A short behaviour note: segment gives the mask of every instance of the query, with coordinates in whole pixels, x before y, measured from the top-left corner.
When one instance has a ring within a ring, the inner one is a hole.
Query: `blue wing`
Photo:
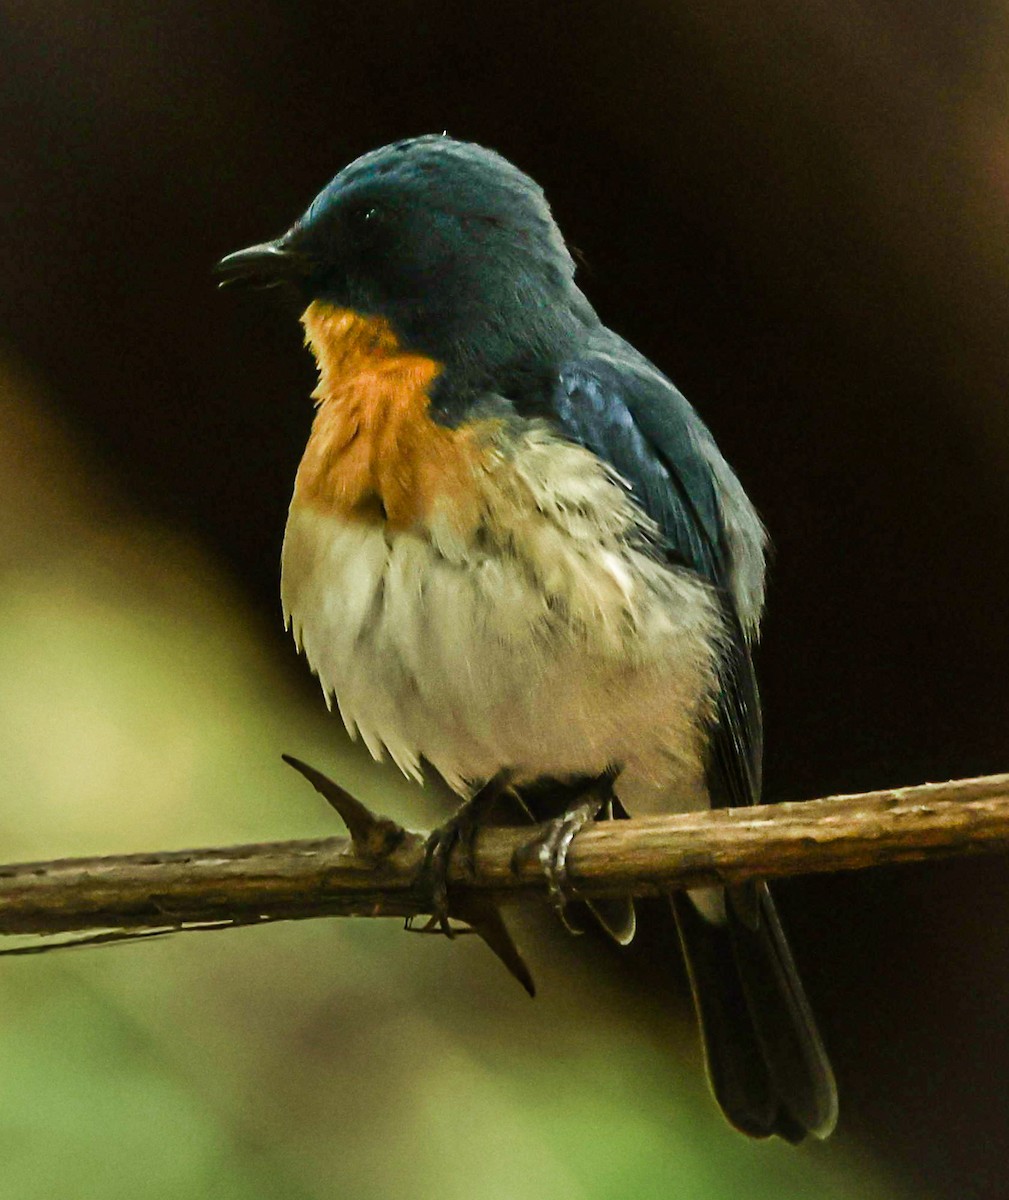
[[[614,337],[612,346],[590,351],[562,365],[550,403],[551,415],[567,436],[609,463],[630,485],[638,503],[658,527],[667,559],[691,570],[716,587],[729,636],[720,667],[718,714],[711,736],[708,784],[714,806],[739,806],[759,802],[761,784],[762,724],[745,611],[746,600],[736,583],[740,575],[739,554],[759,555],[762,573],[762,529],[699,416],[679,391],[646,360]],[[745,504],[742,524],[751,523],[751,545],[742,545],[728,527],[725,503]]]
[[[760,802],[762,731],[759,699],[751,656],[763,584],[763,533],[760,523],[699,417],[676,388],[632,349],[610,334],[613,340],[562,366],[550,401],[553,418],[567,435],[609,463],[630,483],[638,503],[659,527],[666,556],[711,583],[720,598],[728,636],[719,669],[718,711],[710,736],[707,784],[713,806],[738,806]],[[766,884],[758,883],[726,890],[724,924],[706,920],[684,894],[671,897],[699,1013],[711,1086],[730,1122],[755,1137],[777,1134],[796,1143],[808,1133],[826,1137],[836,1122],[837,1100],[833,1075]]]
[[[695,572],[717,589],[729,637],[721,659],[716,719],[709,739],[708,790],[714,806],[757,804],[761,795],[761,706],[750,652],[763,586],[763,529],[701,420],[678,390],[647,361],[613,337],[613,344],[562,366],[552,396],[553,417],[568,436],[611,464],[629,483],[638,502],[660,529],[667,559]],[[701,1023],[709,1080],[729,1121],[753,1136],[777,1135],[799,1142],[807,1132],[825,1137],[835,1125],[838,1104],[834,1078],[766,884],[758,883],[726,890],[724,923],[705,920],[684,894],[671,896]],[[738,559],[749,556],[749,572]]]

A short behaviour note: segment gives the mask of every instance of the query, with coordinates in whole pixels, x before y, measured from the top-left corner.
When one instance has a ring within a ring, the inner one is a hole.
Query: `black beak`
[[[241,285],[262,288],[274,287],[288,281],[294,281],[306,277],[310,270],[310,264],[305,256],[284,245],[283,240],[257,245],[229,254],[216,264],[215,273],[222,277],[219,286]]]

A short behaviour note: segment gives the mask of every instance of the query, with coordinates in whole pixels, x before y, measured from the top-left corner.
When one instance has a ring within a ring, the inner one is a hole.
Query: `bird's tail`
[[[776,1134],[795,1144],[808,1135],[824,1139],[833,1130],[837,1117],[837,1094],[833,1074],[766,883],[726,890],[724,922],[715,923],[700,913],[686,893],[671,896],[700,1022],[709,1078],[716,1098],[731,1124],[752,1137],[765,1137]]]

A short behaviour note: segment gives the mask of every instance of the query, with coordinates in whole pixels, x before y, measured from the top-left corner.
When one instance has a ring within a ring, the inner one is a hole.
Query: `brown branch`
[[[359,804],[354,811],[356,843],[339,838],[0,866],[0,934],[51,934],[75,931],[137,931],[128,935],[328,916],[417,916],[431,903],[420,882],[425,837],[372,815]],[[650,894],[714,883],[856,869],[928,858],[996,852],[1009,849],[1009,774],[813,801],[596,824],[577,834],[567,863],[571,882],[581,895]],[[546,880],[534,855],[516,864],[513,855],[536,835],[535,828],[484,829],[478,837],[473,878],[467,878],[454,858],[449,873],[454,910],[461,915],[490,899],[500,902],[544,894]],[[340,789],[305,768],[314,785],[342,812]]]

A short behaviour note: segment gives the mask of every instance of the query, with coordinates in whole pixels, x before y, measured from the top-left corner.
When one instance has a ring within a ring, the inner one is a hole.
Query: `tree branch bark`
[[[329,916],[418,916],[430,902],[421,881],[425,836],[374,816],[334,785],[335,799],[309,768],[303,769],[316,786],[342,812],[341,794],[351,806],[354,839],[335,838],[0,866],[0,934],[52,934],[87,931],[132,931],[126,936]],[[1009,850],[1009,774],[803,802],[594,824],[576,835],[568,860],[569,879],[580,896],[617,894],[652,895],[688,887],[862,868],[925,859]],[[516,864],[514,854],[537,836],[535,827],[483,829],[478,836],[473,877],[467,878],[453,857],[448,878],[461,912],[476,900],[503,903],[545,893],[545,878],[534,854]],[[122,936],[105,932],[94,941]]]

